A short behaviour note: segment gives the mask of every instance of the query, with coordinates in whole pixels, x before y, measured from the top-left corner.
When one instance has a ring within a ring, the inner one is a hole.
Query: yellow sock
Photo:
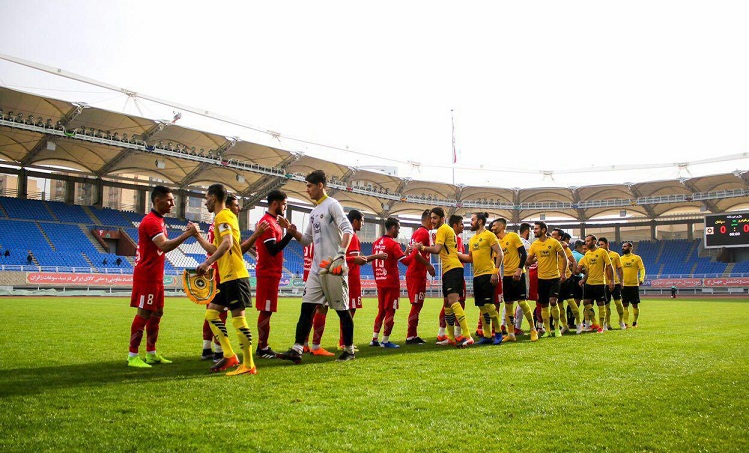
[[[522,309],[525,317],[529,324],[531,330],[536,330],[532,312],[530,306],[526,300],[525,300],[517,302]]]
[[[633,324],[638,322],[639,314],[639,309],[638,305],[633,305]]]
[[[483,337],[487,338],[491,337],[491,329],[490,320],[487,320],[488,316],[488,305],[492,304],[486,304],[479,307],[481,315],[482,325],[482,331]]]
[[[573,298],[567,301],[567,302],[570,308],[575,319],[575,324],[579,324],[583,321],[580,318],[580,314],[579,307]]]
[[[453,323],[448,322],[448,318],[454,318],[454,313],[452,307],[445,307],[445,319],[447,327],[447,333],[449,340],[455,342],[455,337],[454,320]]]
[[[629,325],[629,305],[625,306],[623,306],[624,317],[624,323],[627,325]]]
[[[470,331],[468,327],[464,311],[459,302],[455,302],[451,307],[455,315],[456,322],[460,327],[462,331],[464,336],[470,337]]]
[[[499,315],[494,304],[488,304],[484,306],[487,307],[487,312],[491,321],[493,329],[497,333],[501,332],[501,323],[499,319]]]
[[[556,329],[561,329],[560,318],[560,308],[558,304],[550,307],[551,317],[554,322]],[[566,325],[566,320],[565,323]]]
[[[548,306],[544,307],[542,305],[541,309],[541,313],[544,327],[547,333],[551,333],[550,322],[550,311]]]
[[[594,320],[595,318],[595,314],[593,306],[593,304],[589,304],[591,305],[586,305],[585,314],[585,319],[591,324],[595,324]]]
[[[619,323],[623,323],[623,318],[624,310],[623,305],[621,299],[616,299],[614,300],[619,319]]]
[[[607,310],[606,309],[606,305],[601,305],[597,308],[599,308],[599,312],[598,316],[599,320],[599,325],[602,329],[605,324],[606,314]]]
[[[243,362],[246,367],[251,368],[255,367],[252,352],[252,336],[248,325],[244,316],[232,317],[232,323],[237,332],[240,346],[243,352]]]
[[[559,328],[567,326],[567,320],[566,311],[564,305],[564,301],[559,300],[557,303],[558,316],[559,322],[557,325]],[[552,317],[554,313],[554,308],[552,308]]]
[[[610,303],[606,303],[608,304],[605,304],[605,325],[610,325],[610,316],[611,314]]]
[[[505,304],[505,308],[503,316],[504,316],[505,323],[508,334],[514,334],[514,325],[513,321],[514,311],[514,302],[510,302]]]
[[[208,323],[211,330],[214,335],[218,340],[222,347],[224,357],[229,358],[235,355],[231,345],[230,340],[229,340],[225,324],[221,320],[218,311],[209,309],[206,310],[205,319]]]

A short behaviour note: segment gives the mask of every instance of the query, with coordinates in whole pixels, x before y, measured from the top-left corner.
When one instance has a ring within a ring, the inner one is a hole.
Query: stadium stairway
[[[46,202],[42,202],[43,207],[47,210],[52,217],[54,221],[60,221],[60,220],[53,210],[50,207]]]
[[[87,237],[94,248],[101,253],[108,254],[110,250],[105,250],[93,237],[91,232],[89,230],[85,225],[80,225],[79,223],[79,227],[83,234]]]
[[[55,251],[57,250],[55,246],[47,234],[39,223],[40,222],[34,222],[34,224],[39,230],[49,245],[52,250]]]
[[[733,271],[733,270],[737,263],[727,263],[727,265],[722,275],[722,277],[730,277],[730,276]]]
[[[3,207],[1,203],[0,206],[0,217],[5,218],[9,218],[7,213]]]
[[[102,225],[101,221],[95,216],[88,206],[81,206],[82,210],[90,217],[92,222],[94,222],[94,224],[98,226]]]

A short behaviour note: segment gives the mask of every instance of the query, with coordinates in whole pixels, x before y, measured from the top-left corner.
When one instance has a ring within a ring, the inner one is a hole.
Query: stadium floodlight
[[[166,168],[165,161],[158,159],[156,160],[155,161],[155,167],[158,169],[164,169]]]
[[[243,175],[237,174],[236,177],[237,182],[241,183],[245,183],[245,177]]]
[[[46,144],[46,149],[50,151],[55,151],[56,149],[56,143],[52,141],[47,141]]]

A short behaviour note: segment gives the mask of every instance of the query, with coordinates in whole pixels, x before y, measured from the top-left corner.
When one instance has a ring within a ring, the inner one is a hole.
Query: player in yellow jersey
[[[592,305],[595,300],[598,307],[599,321],[599,325],[592,325],[591,328],[599,333],[603,333],[603,325],[605,321],[605,291],[604,287],[607,283],[611,291],[614,287],[613,272],[609,255],[605,250],[597,247],[597,242],[596,235],[586,235],[585,239],[587,250],[584,257],[579,261],[577,272],[585,274],[580,283],[583,287],[584,298],[583,301],[585,308],[592,310]]]
[[[538,341],[538,332],[534,326],[532,309],[527,301],[527,290],[524,270],[527,258],[527,251],[518,233],[506,231],[506,219],[498,218],[491,225],[491,229],[497,237],[503,254],[503,263],[504,271],[503,280],[504,318],[508,333],[504,341],[516,341],[513,319],[515,312],[513,303],[517,301],[531,328],[530,335],[531,341]]]
[[[633,319],[632,328],[637,327],[639,312],[639,285],[643,283],[645,279],[645,268],[643,263],[641,257],[633,253],[633,243],[628,241],[622,244],[622,254],[621,259],[623,271],[622,286],[622,297],[624,313],[624,319],[625,327],[629,326],[629,305],[632,304],[633,310]]]
[[[504,258],[495,234],[485,228],[488,213],[484,212],[471,215],[471,230],[476,233],[469,239],[468,262],[473,263],[474,278],[473,285],[475,304],[479,309],[482,316],[482,338],[477,344],[491,344],[498,345],[503,341],[498,314],[493,300],[495,288],[499,282],[499,269]],[[492,340],[492,327],[495,333]]]
[[[221,321],[219,314],[227,306],[232,315],[232,323],[236,330],[243,356],[243,363],[235,370],[228,372],[227,375],[252,374],[257,373],[252,354],[252,336],[245,317],[245,308],[251,306],[251,293],[249,277],[241,249],[241,240],[238,220],[235,214],[225,206],[227,191],[223,184],[214,184],[209,186],[205,196],[207,209],[215,214],[214,223],[214,248],[206,251],[212,254],[196,268],[199,275],[205,274],[214,262],[217,262],[220,279],[219,292],[207,308],[205,318],[209,323],[212,331],[222,345],[224,357],[210,369],[215,372],[223,371],[240,363],[232,348],[225,323]]]
[[[617,252],[610,250],[608,240],[604,237],[598,238],[598,246],[606,250],[609,254],[612,263],[615,285],[613,291],[607,291],[606,296],[606,316],[604,330],[611,330],[610,319],[611,312],[610,305],[611,300],[613,299],[619,316],[619,325],[622,330],[626,328],[623,318],[624,311],[622,303],[622,297],[621,293],[622,289],[622,265],[619,254]]]
[[[568,305],[576,321],[577,334],[582,333],[582,321],[580,318],[579,307],[577,303],[574,299],[574,288],[575,282],[572,271],[576,269],[577,263],[569,246],[569,242],[571,238],[570,234],[564,232],[559,228],[552,230],[551,236],[560,242],[564,250],[565,256],[558,256],[560,273],[564,272],[566,277],[565,281],[560,283],[560,290],[557,302],[559,307],[560,319],[560,332],[563,334],[569,330],[564,302],[568,300]],[[562,270],[566,260],[566,270]]]
[[[461,341],[455,343],[460,348],[473,344],[474,341],[469,332],[464,311],[460,304],[459,299],[464,287],[463,266],[457,251],[457,240],[455,230],[445,223],[445,211],[439,207],[435,207],[429,212],[433,228],[437,230],[434,245],[428,246],[418,243],[413,246],[419,250],[439,255],[442,271],[445,316],[447,321],[448,340],[455,342],[455,321],[459,324],[464,335]]]
[[[566,281],[566,272],[567,267],[566,256],[560,243],[548,235],[548,227],[544,221],[535,221],[534,228],[535,241],[531,245],[528,255],[527,265],[538,263],[538,302],[541,307],[541,314],[545,330],[543,337],[560,336],[559,321],[560,315],[557,301],[561,282]],[[554,333],[552,333],[550,324],[550,312],[556,326]],[[560,269],[559,260],[560,256],[564,258],[562,269]]]

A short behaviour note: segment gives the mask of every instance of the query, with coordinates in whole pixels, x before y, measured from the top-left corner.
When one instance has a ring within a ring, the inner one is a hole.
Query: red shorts
[[[359,309],[363,307],[362,303],[361,286],[349,286],[349,309]]]
[[[263,311],[276,312],[277,310],[278,294],[280,279],[275,277],[257,277],[255,304],[257,311]]]
[[[494,304],[500,303],[501,299],[500,295],[501,296],[503,292],[502,287],[503,289],[502,283],[503,285],[502,277],[499,277],[498,280],[497,284],[494,289],[493,302]]]
[[[377,287],[378,299],[378,309],[381,310],[390,309],[397,310],[398,308],[400,292],[400,288],[396,287],[392,288],[387,288]]]
[[[538,272],[537,268],[531,268],[528,270],[529,282],[529,290],[528,299],[536,301],[538,300]]]
[[[162,310],[164,306],[164,287],[163,282],[134,282],[131,297],[130,306],[153,312]]]
[[[406,281],[408,296],[409,300],[411,304],[422,304],[424,303],[426,287],[426,278],[417,277],[411,278],[407,277]]]

